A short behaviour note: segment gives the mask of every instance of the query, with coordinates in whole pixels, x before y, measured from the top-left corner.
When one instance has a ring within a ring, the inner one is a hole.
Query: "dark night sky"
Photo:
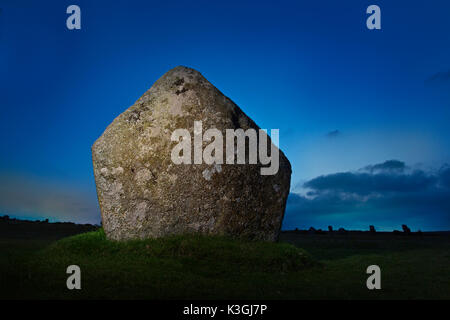
[[[412,229],[433,230],[450,229],[450,126],[450,1],[440,1],[185,1],[40,1],[0,0],[0,212],[13,216],[68,221],[98,223],[100,218],[92,169],[90,147],[112,120],[137,100],[164,72],[178,65],[185,65],[197,69],[220,90],[238,104],[261,128],[280,128],[280,146],[292,163],[293,172],[290,197],[284,224],[285,228],[325,227],[330,224],[339,227],[367,229],[370,223],[383,230],[399,229],[406,222]],[[67,5],[79,4],[82,14],[82,30],[70,31],[65,26]],[[366,7],[372,4],[381,6],[382,30],[369,31],[366,27]]]

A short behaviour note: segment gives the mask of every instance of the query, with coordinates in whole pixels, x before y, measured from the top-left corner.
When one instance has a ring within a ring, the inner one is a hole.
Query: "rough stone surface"
[[[196,70],[180,66],[168,71],[133,105],[114,120],[92,147],[93,164],[103,227],[108,238],[118,240],[138,238],[154,238],[172,234],[192,233],[221,234],[258,240],[276,241],[281,227],[290,186],[291,165],[280,150],[280,166],[277,174],[265,176],[260,175],[261,164],[194,164],[174,164],[171,159],[171,150],[177,143],[170,140],[174,129],[185,128],[193,135],[194,121],[203,121],[203,129],[218,128],[225,137],[225,129],[260,129],[237,105],[219,91]],[[204,141],[203,148],[210,143]]]

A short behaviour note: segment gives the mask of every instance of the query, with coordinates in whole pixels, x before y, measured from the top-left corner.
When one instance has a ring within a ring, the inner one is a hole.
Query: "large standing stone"
[[[192,69],[180,66],[168,71],[132,106],[116,118],[92,147],[94,172],[104,231],[110,239],[154,238],[172,234],[193,233],[222,234],[253,239],[275,241],[280,231],[290,186],[291,165],[282,152],[279,153],[279,171],[274,175],[260,175],[261,164],[197,164],[173,164],[170,153],[177,142],[171,141],[172,131],[181,128],[188,129],[193,137],[194,121],[202,121],[204,130],[217,127],[225,136],[225,129],[260,129],[236,104],[218,90],[198,72]],[[204,142],[203,148],[209,143]]]

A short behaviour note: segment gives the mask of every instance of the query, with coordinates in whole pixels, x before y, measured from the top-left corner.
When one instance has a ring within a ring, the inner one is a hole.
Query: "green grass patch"
[[[356,233],[348,236],[330,235],[311,236],[284,232],[279,243],[256,242],[236,240],[225,237],[190,235],[122,242],[107,240],[102,229],[54,241],[46,239],[36,240],[0,239],[0,298],[65,299],[278,299],[450,299],[450,236],[398,237],[389,234],[370,235]],[[372,264],[380,265],[382,290],[368,290],[366,286],[366,268]],[[81,290],[67,290],[66,285],[68,265],[78,265],[81,269]]]
[[[225,237],[193,235],[173,236],[158,239],[136,240],[122,242],[107,240],[103,230],[73,236],[57,241],[39,252],[27,264],[27,273],[31,275],[29,283],[33,283],[32,287],[46,286],[46,290],[38,290],[41,298],[65,298],[69,297],[100,298],[104,297],[125,298],[218,298],[225,296],[235,298],[244,296],[254,298],[255,285],[262,285],[260,294],[264,295],[264,283],[267,278],[275,279],[286,274],[301,271],[318,265],[306,251],[287,243],[272,243],[235,240]],[[80,266],[82,273],[82,291],[70,291],[65,288],[67,266],[73,264]]]

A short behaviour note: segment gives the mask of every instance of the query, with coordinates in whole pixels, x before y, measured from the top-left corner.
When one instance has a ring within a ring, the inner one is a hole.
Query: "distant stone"
[[[411,232],[410,228],[406,225],[404,223],[402,226],[402,229],[405,234],[410,234]]]
[[[328,230],[329,232],[333,232],[333,227],[332,226],[328,226]]]
[[[338,233],[342,234],[346,234],[347,233],[347,229],[346,231],[345,229],[341,227],[341,228],[338,229]]]
[[[369,228],[371,233],[376,233],[375,227],[372,225],[370,225]]]
[[[225,137],[226,129],[260,129],[235,103],[220,92],[197,71],[184,67],[176,67],[165,74],[139,99],[109,125],[92,147],[93,165],[99,203],[102,215],[102,225],[108,238],[117,240],[139,238],[155,238],[174,234],[195,233],[229,235],[235,237],[272,241],[277,240],[281,227],[290,186],[291,166],[284,154],[279,151],[279,171],[273,175],[261,175],[261,169],[268,166],[260,164],[249,164],[247,155],[245,164],[175,164],[170,157],[176,143],[170,139],[175,129],[187,129],[193,138],[195,121],[202,121],[203,129],[217,128]],[[211,142],[203,141],[203,149]]]

